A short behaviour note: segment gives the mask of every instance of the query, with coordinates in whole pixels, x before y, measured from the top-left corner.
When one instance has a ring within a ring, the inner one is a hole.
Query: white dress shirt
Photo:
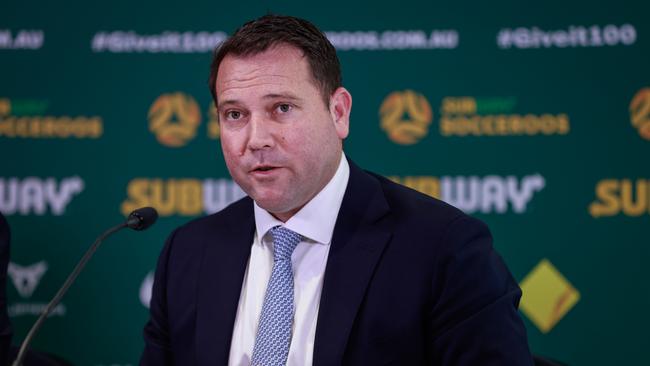
[[[278,220],[255,203],[254,208],[256,230],[240,296],[233,332],[229,357],[229,366],[249,366],[250,364],[266,289],[273,268],[273,244],[269,230],[277,225],[281,225],[303,236],[303,239],[297,246],[292,255],[292,267],[294,275],[294,297],[295,309],[291,343],[286,366],[305,366],[312,365],[314,343],[317,319],[324,274],[334,228],[349,177],[349,166],[343,153],[336,173],[323,189],[299,211],[285,223]]]

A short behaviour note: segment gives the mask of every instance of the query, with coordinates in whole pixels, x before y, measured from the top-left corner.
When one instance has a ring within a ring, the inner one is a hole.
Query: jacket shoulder
[[[380,175],[371,172],[367,172],[378,181],[392,212],[401,217],[416,219],[421,218],[444,223],[448,223],[457,219],[470,217],[459,209],[441,200],[394,182]]]
[[[174,233],[186,235],[198,235],[204,233],[208,233],[230,227],[233,225],[241,224],[245,219],[252,217],[253,213],[252,204],[252,200],[247,196],[215,213],[194,219],[182,225],[175,229]]]

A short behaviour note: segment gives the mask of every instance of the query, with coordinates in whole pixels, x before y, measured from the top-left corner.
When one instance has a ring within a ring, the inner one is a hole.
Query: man
[[[218,110],[223,154],[231,176],[249,196],[218,213],[194,221],[175,230],[168,239],[158,263],[151,303],[151,318],[145,328],[145,345],[141,365],[508,365],[532,365],[525,330],[516,310],[521,292],[492,246],[490,234],[485,225],[444,203],[363,171],[343,155],[342,142],[348,135],[352,95],[342,86],[336,51],[321,32],[307,21],[290,17],[268,15],[244,25],[215,52],[209,84]]]

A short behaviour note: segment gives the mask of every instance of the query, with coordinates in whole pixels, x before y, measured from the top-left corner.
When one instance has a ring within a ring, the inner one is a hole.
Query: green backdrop
[[[450,202],[489,223],[498,249],[524,290],[521,308],[533,352],[573,365],[650,364],[648,336],[650,300],[648,278],[650,206],[650,76],[650,27],[648,2],[475,2],[328,2],[315,5],[293,0],[281,2],[154,2],[112,3],[72,2],[9,2],[0,9],[0,210],[7,216],[13,232],[10,280],[7,288],[15,344],[23,339],[41,307],[49,301],[81,255],[99,233],[139,205],[156,205],[163,217],[146,233],[122,232],[106,241],[34,341],[34,348],[62,356],[78,365],[136,365],[143,344],[141,330],[148,316],[146,304],[151,272],[166,235],[175,227],[199,215],[217,211],[243,194],[231,181],[222,158],[207,82],[212,47],[245,21],[270,12],[306,17],[327,32],[340,54],[344,83],[354,96],[350,138],[345,143],[346,154],[363,167]]]

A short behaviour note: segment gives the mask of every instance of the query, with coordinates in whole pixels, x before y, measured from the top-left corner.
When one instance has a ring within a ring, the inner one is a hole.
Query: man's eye
[[[291,109],[292,108],[291,105],[287,104],[280,104],[279,106],[278,104],[277,110],[283,113],[289,112]]]
[[[241,112],[237,111],[229,111],[226,113],[226,117],[229,119],[231,119],[235,120],[240,118],[241,116]]]

